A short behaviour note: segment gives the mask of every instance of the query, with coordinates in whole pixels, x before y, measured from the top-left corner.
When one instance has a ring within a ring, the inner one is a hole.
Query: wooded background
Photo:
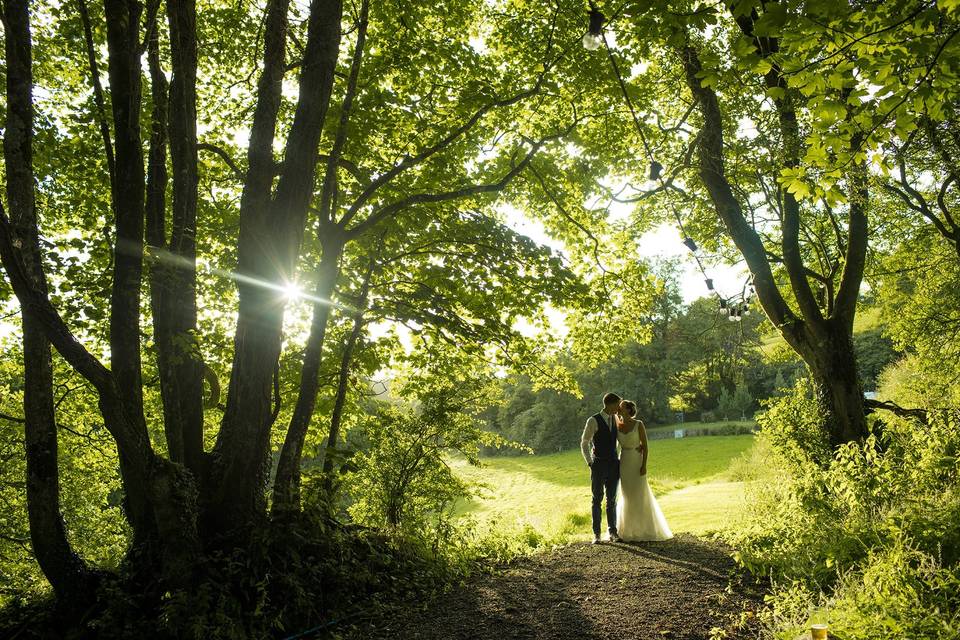
[[[0,548],[7,598],[33,597],[48,582],[60,603],[84,611],[107,581],[158,606],[169,594],[190,594],[217,575],[208,562],[242,553],[278,532],[306,526],[305,538],[331,545],[346,520],[366,512],[387,531],[403,525],[406,494],[382,496],[349,474],[391,468],[400,487],[423,482],[412,530],[430,521],[463,489],[443,466],[443,455],[506,446],[503,435],[543,452],[565,446],[572,428],[539,432],[611,385],[636,394],[649,421],[665,421],[674,412],[730,411],[752,412],[770,395],[784,450],[804,449],[825,470],[852,447],[896,450],[883,433],[917,434],[957,408],[960,251],[957,2],[667,1],[589,5],[568,0],[398,2],[125,0],[40,2],[3,0],[3,141],[0,298],[8,327],[0,371],[3,476]],[[718,291],[681,306],[669,265],[636,258],[635,245],[645,232],[665,222],[676,225],[702,265],[743,261],[752,279],[741,291]],[[246,610],[264,568],[235,572],[238,610]],[[514,230],[518,218],[534,219],[564,250],[542,246]],[[410,454],[350,457],[386,439],[407,439]],[[604,13],[601,48],[582,47],[590,7]],[[955,474],[928,478],[931,494],[947,495]],[[878,318],[855,338],[857,318],[865,309]],[[889,392],[878,400],[863,397],[881,376]],[[733,307],[754,311],[737,324],[725,320]]]

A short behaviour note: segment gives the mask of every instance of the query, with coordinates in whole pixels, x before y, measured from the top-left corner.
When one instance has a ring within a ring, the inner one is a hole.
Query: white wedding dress
[[[671,539],[673,535],[648,483],[646,475],[640,475],[643,460],[642,452],[637,449],[641,443],[638,426],[626,434],[618,432],[617,437],[622,450],[620,460],[620,497],[617,503],[617,527],[619,535],[624,541],[657,541]]]

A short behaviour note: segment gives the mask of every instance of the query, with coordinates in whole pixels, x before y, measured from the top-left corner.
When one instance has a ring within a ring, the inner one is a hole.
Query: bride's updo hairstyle
[[[630,418],[636,417],[637,409],[636,404],[632,401],[624,400],[623,405],[626,409]]]

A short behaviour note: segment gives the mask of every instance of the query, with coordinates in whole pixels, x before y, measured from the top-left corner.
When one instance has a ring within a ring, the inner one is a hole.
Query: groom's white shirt
[[[594,416],[590,416],[586,422],[581,441],[581,452],[588,466],[592,463],[592,440],[598,429],[598,426]],[[610,425],[613,417],[604,410],[599,412]],[[615,445],[619,454],[619,442],[616,442]]]

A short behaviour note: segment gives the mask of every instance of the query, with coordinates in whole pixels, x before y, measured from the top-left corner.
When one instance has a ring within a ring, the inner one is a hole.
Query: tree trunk
[[[143,409],[139,321],[144,227],[146,210],[145,195],[149,198],[150,238],[162,246],[164,234],[166,170],[165,166],[166,82],[159,67],[159,45],[155,18],[149,26],[149,62],[155,99],[150,154],[150,190],[146,194],[141,133],[141,53],[139,20],[143,9],[137,0],[105,0],[110,76],[116,151],[115,183],[113,192],[117,234],[111,307],[111,374],[105,383],[98,385],[101,412],[107,426],[116,437],[126,497],[125,506],[135,531],[131,554],[136,570],[167,588],[188,587],[200,548],[198,539],[196,485],[180,466],[156,456],[152,450]],[[172,289],[165,276],[177,282],[177,265],[163,265],[154,275],[153,301],[161,307],[187,303],[163,295]],[[162,313],[156,328],[162,339],[176,339]],[[184,181],[178,173],[175,183]],[[174,149],[185,143],[177,140]],[[176,443],[171,452],[178,455]],[[178,58],[174,44],[174,61]]]
[[[140,341],[140,291],[142,272],[145,194],[144,166],[140,128],[141,102],[139,23],[142,7],[134,0],[104,0],[109,58],[108,62],[115,140],[116,166],[116,183],[113,190],[116,234],[110,320],[111,370],[121,385],[113,384],[123,408],[117,414],[136,434],[136,438],[149,449],[149,440],[143,410]],[[120,467],[125,489],[125,511],[134,531],[134,548],[155,538],[155,525],[146,485],[133,479],[143,476],[142,461],[120,452]]]
[[[832,324],[827,343],[817,350],[807,363],[812,377],[820,392],[822,401],[829,411],[827,418],[829,442],[835,448],[850,441],[862,441],[868,433],[863,392],[857,370],[856,356],[851,335],[842,327]]]
[[[358,312],[354,319],[354,324],[343,351],[338,378],[338,386],[333,411],[331,415],[329,434],[323,463],[324,487],[326,494],[331,496],[333,489],[333,473],[334,457],[330,454],[336,451],[349,381],[350,366],[356,344],[363,330],[364,324],[362,312]]]
[[[725,174],[723,152],[723,120],[717,95],[712,88],[702,86],[699,76],[701,65],[697,51],[689,46],[680,52],[687,84],[697,103],[704,120],[699,142],[699,174],[729,235],[743,256],[753,276],[758,299],[765,313],[785,340],[804,361],[823,392],[823,398],[831,414],[827,424],[829,440],[835,447],[845,442],[862,440],[868,433],[852,344],[852,328],[857,296],[864,268],[867,240],[867,224],[865,209],[867,195],[865,172],[861,166],[855,167],[850,175],[851,193],[847,248],[844,269],[834,303],[833,315],[825,319],[812,297],[797,243],[799,224],[799,203],[790,195],[784,203],[784,223],[782,245],[793,291],[804,315],[799,315],[789,306],[774,279],[771,266],[761,237],[748,222]],[[778,113],[788,144],[798,144],[789,140],[795,121],[787,105],[778,104]]]
[[[317,285],[314,295],[322,301],[314,303],[311,329],[304,354],[297,400],[281,452],[273,487],[272,513],[274,517],[282,517],[298,511],[300,507],[300,466],[303,446],[314,412],[319,386],[319,374],[326,331],[331,309],[330,300],[335,289],[340,270],[340,261],[343,249],[343,241],[338,239],[332,240],[328,235],[324,243],[323,253],[318,270]]]
[[[173,338],[167,310],[167,284],[169,280],[168,271],[177,267],[171,264],[167,254],[166,223],[166,192],[169,180],[167,162],[168,83],[160,65],[159,31],[156,19],[148,27],[148,63],[151,81],[152,108],[148,160],[146,206],[146,240],[150,248],[150,294],[154,342],[157,348],[157,361],[164,414],[164,428],[168,455],[172,461],[183,463],[183,439],[176,410],[176,399],[173,393],[176,383],[170,362],[173,352]]]
[[[204,463],[203,430],[203,364],[196,338],[197,319],[196,228],[198,179],[196,93],[197,55],[196,9],[194,0],[170,0],[166,3],[170,30],[172,71],[169,120],[171,159],[173,171],[173,219],[170,248],[181,266],[172,278],[170,299],[176,344],[180,346],[176,366],[178,414],[184,446],[184,464],[199,479],[202,475]]]
[[[154,88],[154,135],[151,139],[151,171],[164,160],[153,161],[154,137],[164,135],[168,122],[173,178],[173,222],[169,243],[166,236],[165,211],[162,191],[155,194],[160,201],[157,211],[148,211],[148,241],[158,249],[151,277],[152,305],[165,429],[171,460],[185,465],[198,480],[204,475],[202,364],[196,339],[196,219],[197,197],[196,74],[197,61],[195,7],[190,0],[176,0],[167,3],[171,37],[171,57],[173,69],[167,114],[166,81],[159,67],[155,29],[150,41],[150,65]],[[148,188],[148,203],[156,190]]]
[[[145,178],[140,125],[141,107],[141,77],[139,24],[142,8],[136,0],[104,0],[109,56],[108,61],[116,150],[116,234],[110,322],[111,368],[124,383],[121,392],[126,407],[141,414],[143,410],[139,321],[143,247]],[[141,418],[144,434],[146,430],[145,421]]]
[[[238,251],[239,291],[239,310],[234,349],[234,360],[224,417],[213,457],[209,525],[216,532],[242,534],[249,524],[265,518],[265,490],[268,478],[270,433],[275,416],[271,398],[273,378],[280,352],[285,301],[276,289],[292,282],[314,184],[319,140],[331,94],[340,40],[341,4],[330,0],[312,0],[306,44],[301,70],[299,97],[274,198],[269,195],[274,173],[272,146],[284,68],[287,0],[269,2],[266,32],[265,61],[251,135],[247,181],[241,201],[241,225]]]
[[[318,378],[326,329],[331,306],[322,302],[314,306],[311,330],[304,357],[296,406],[288,428],[279,461],[273,489],[273,516],[278,517],[298,511],[300,507],[300,466],[303,446],[315,407],[319,383]],[[338,181],[338,169],[347,136],[347,131],[363,55],[368,23],[369,0],[362,0],[351,66],[334,141],[327,159],[321,192],[319,219],[323,255],[318,271],[315,295],[323,300],[328,300],[334,291],[339,273],[339,263],[346,241],[342,225],[336,222],[333,210]]]
[[[50,348],[39,319],[29,307],[22,307],[24,365],[24,398],[27,508],[31,541],[36,559],[59,599],[70,604],[88,602],[92,595],[92,575],[84,562],[70,546],[60,508],[57,429],[53,393],[53,374]],[[32,57],[28,2],[24,0],[4,0],[5,26],[7,120],[5,124],[4,153],[7,182],[7,196],[26,268],[36,288],[46,291],[38,233],[32,162],[33,115],[32,96]]]
[[[270,397],[274,366],[279,355],[281,317],[277,318],[282,299],[276,292],[258,283],[238,280],[239,311],[234,340],[234,356],[225,412],[212,455],[206,502],[203,510],[205,537],[224,536],[260,517],[263,501],[261,495],[266,452],[258,450],[262,432],[270,432],[272,410]],[[285,65],[288,0],[268,0],[264,33],[264,67],[258,82],[257,99],[248,147],[248,166],[241,202],[238,272],[242,275],[272,283],[267,247],[274,232],[263,219],[270,206],[270,195],[274,172],[273,144]]]

